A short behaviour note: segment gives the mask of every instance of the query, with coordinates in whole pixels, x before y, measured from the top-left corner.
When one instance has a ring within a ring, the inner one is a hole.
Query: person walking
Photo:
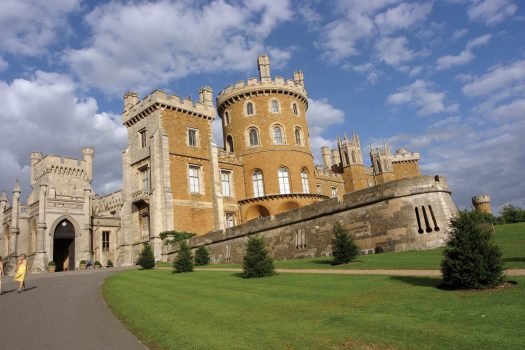
[[[27,270],[27,261],[26,256],[25,254],[21,254],[18,259],[15,272],[15,277],[14,279],[19,282],[20,282],[19,287],[17,292],[19,293],[25,290],[25,281]]]
[[[2,279],[4,275],[4,273],[2,257],[0,255],[0,295],[4,294],[2,292]]]

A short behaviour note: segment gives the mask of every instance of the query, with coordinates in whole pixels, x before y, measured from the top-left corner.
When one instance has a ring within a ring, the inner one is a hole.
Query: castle
[[[14,257],[24,252],[29,255],[32,271],[45,271],[48,260],[56,261],[58,270],[77,268],[80,260],[94,259],[104,263],[110,259],[118,265],[132,265],[145,243],[152,245],[156,260],[170,260],[176,250],[164,245],[158,233],[171,230],[195,232],[198,236],[190,240],[190,246],[208,245],[214,262],[239,260],[245,236],[257,233],[267,235],[275,258],[327,255],[330,249],[330,221],[343,220],[356,236],[363,253],[429,248],[444,244],[449,218],[457,212],[444,178],[421,176],[418,163],[420,156],[403,148],[392,154],[387,145],[370,150],[371,167],[365,166],[359,135],[338,137],[336,149],[321,148],[323,165],[315,165],[310,145],[307,117],[308,99],[302,71],[295,71],[291,80],[271,76],[269,57],[261,54],[258,59],[259,77],[241,81],[224,89],[217,95],[215,107],[210,87],[201,88],[197,102],[157,90],[140,100],[136,92],[125,93],[122,121],[128,132],[128,145],[123,154],[123,173],[122,190],[103,196],[94,195],[91,186],[94,149],[84,147],[82,160],[31,153],[31,192],[26,205],[20,205],[20,185],[15,184],[11,206],[5,193],[0,198],[0,223],[2,227],[0,254],[12,264]],[[212,122],[218,114],[222,121],[224,148],[217,147],[212,140]]]

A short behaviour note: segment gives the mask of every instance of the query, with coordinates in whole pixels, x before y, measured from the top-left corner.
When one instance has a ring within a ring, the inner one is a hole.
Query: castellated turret
[[[217,107],[219,115],[222,119],[225,150],[243,157],[245,166],[246,200],[241,200],[241,216],[249,220],[262,216],[274,215],[286,210],[317,202],[321,197],[315,193],[314,165],[308,135],[308,126],[306,116],[308,108],[307,92],[304,87],[304,74],[299,71],[294,72],[293,79],[286,79],[277,76],[272,78],[270,74],[270,58],[266,55],[260,55],[257,60],[259,77],[250,78],[246,81],[241,81],[222,90],[217,97]]]
[[[492,214],[492,211],[490,201],[490,196],[486,194],[484,195],[480,195],[472,197],[472,203],[475,209],[476,210],[480,212],[485,213]]]

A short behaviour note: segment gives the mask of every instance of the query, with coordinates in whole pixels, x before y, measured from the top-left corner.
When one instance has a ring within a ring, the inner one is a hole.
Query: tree
[[[503,206],[500,212],[503,223],[516,223],[525,221],[525,210],[522,209],[511,204],[506,204],[508,205]]]
[[[503,282],[503,264],[499,247],[495,245],[492,239],[492,233],[493,229],[490,225],[478,223],[474,218],[472,212],[464,211],[450,221],[452,230],[446,244],[444,251],[444,257],[441,264],[441,269],[443,276],[443,285],[454,288],[473,289],[489,288],[497,286]]]
[[[251,236],[246,244],[246,254],[243,259],[243,278],[255,278],[269,276],[275,274],[273,259],[268,255],[268,251],[265,247],[263,238]]]
[[[210,258],[207,250],[205,246],[201,246],[196,250],[195,257],[195,265],[197,266],[201,266],[209,264]]]
[[[359,254],[359,250],[353,239],[349,234],[347,229],[343,227],[340,222],[336,222],[333,227],[333,231],[334,237],[332,240],[332,252],[333,258],[332,265],[336,265],[345,264],[351,262]]]
[[[143,249],[139,256],[139,257],[136,263],[142,267],[144,269],[153,269],[155,265],[155,262],[153,252],[149,244],[146,244]]]
[[[180,243],[180,249],[178,253],[177,257],[173,265],[175,273],[192,272],[193,270],[193,259],[190,248],[185,241]]]

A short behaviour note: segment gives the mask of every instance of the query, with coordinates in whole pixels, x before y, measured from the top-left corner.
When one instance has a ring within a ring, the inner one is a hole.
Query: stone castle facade
[[[288,231],[279,233],[279,237],[295,236],[290,240],[307,249],[307,235],[319,236],[313,256],[327,254],[330,243],[329,233],[302,231],[298,239],[288,216],[294,215],[294,223],[308,220],[330,207],[335,211],[322,217],[344,220],[335,213],[364,208],[372,210],[364,217],[389,212],[379,226],[357,220],[361,235],[363,252],[429,248],[443,243],[448,220],[456,211],[444,178],[421,178],[418,162],[420,154],[401,149],[392,154],[387,145],[370,151],[371,167],[365,166],[359,135],[338,137],[337,149],[321,148],[323,165],[315,165],[310,145],[307,117],[308,99],[302,71],[295,71],[291,80],[271,76],[268,55],[258,57],[259,77],[241,81],[222,90],[217,96],[215,107],[211,88],[201,87],[197,102],[156,90],[141,100],[135,92],[125,93],[122,120],[128,131],[128,145],[123,154],[123,189],[106,196],[96,196],[91,189],[93,149],[84,147],[82,160],[32,154],[31,194],[26,205],[21,205],[19,185],[15,185],[11,206],[4,194],[0,199],[0,221],[3,231],[0,255],[12,258],[22,253],[28,253],[33,271],[44,271],[48,261],[55,260],[59,269],[76,268],[81,259],[100,260],[104,265],[109,258],[118,265],[132,265],[145,243],[151,244],[157,261],[169,259],[175,253],[164,245],[158,233],[172,230],[194,232],[200,236],[192,240],[194,245],[209,244],[211,249],[228,249],[229,254],[213,254],[215,261],[231,261],[234,256],[229,245],[214,247],[217,235],[222,235],[221,241],[237,240],[265,230],[264,222]],[[222,121],[225,148],[218,148],[212,141],[212,123],[218,113]],[[288,258],[294,250],[291,243],[288,254],[272,250],[276,257]],[[384,202],[395,209],[391,212],[376,204]],[[377,196],[374,203],[367,202],[369,196]],[[383,237],[381,243],[369,237]],[[381,196],[387,188],[392,195]],[[403,207],[402,214],[393,214]]]

